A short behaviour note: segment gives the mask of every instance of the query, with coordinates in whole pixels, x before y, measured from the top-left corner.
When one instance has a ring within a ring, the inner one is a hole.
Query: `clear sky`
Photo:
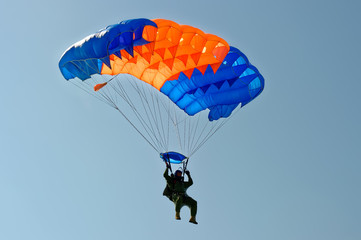
[[[361,240],[361,143],[360,78],[361,54],[360,1],[266,1],[198,1],[194,0],[174,1],[107,1],[82,0],[44,1],[0,1],[0,67],[1,71],[0,100],[0,240],[22,240],[175,239],[320,240]],[[57,66],[61,55],[71,44],[104,27],[122,20],[141,17],[148,18],[163,18],[198,27],[206,32],[217,34],[244,52],[265,78],[265,90],[259,97],[243,109],[208,142],[191,160],[189,165],[195,184],[187,192],[199,202],[198,226],[188,224],[189,212],[185,207],[182,211],[182,221],[174,221],[174,208],[172,203],[162,195],[164,165],[157,155],[116,111],[65,81]]]

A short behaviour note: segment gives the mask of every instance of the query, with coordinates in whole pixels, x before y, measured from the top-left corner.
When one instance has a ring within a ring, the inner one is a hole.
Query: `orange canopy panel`
[[[113,54],[110,57],[110,68],[105,64],[102,65],[101,74],[118,75],[116,74],[126,73],[130,74],[160,90],[167,80],[173,80],[181,71],[190,78],[195,67],[204,74],[204,72],[209,64],[215,73],[229,51],[230,47],[226,41],[215,35],[205,33],[199,29],[185,25],[180,25],[170,20],[158,19],[154,20],[158,27],[149,26],[145,26],[143,32],[143,38],[150,43],[140,46],[135,46],[133,56],[123,49],[117,54],[122,57],[120,58]]]

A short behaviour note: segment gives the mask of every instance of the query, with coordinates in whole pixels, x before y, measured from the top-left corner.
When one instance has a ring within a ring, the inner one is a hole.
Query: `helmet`
[[[182,175],[182,171],[180,170],[176,170],[174,175],[177,177],[181,177]]]
[[[175,180],[178,181],[183,181],[182,171],[181,170],[177,170],[174,175]]]

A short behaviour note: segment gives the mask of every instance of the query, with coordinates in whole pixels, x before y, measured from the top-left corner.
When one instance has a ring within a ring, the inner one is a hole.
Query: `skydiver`
[[[184,177],[182,177],[182,171],[177,170],[174,175],[169,176],[168,171],[170,167],[166,162],[167,167],[163,175],[166,180],[167,184],[164,190],[163,195],[169,198],[175,205],[175,213],[176,211],[175,220],[181,220],[180,211],[183,206],[187,206],[190,208],[191,216],[189,222],[194,224],[198,224],[196,220],[197,206],[197,201],[190,197],[186,193],[187,189],[194,183],[190,175],[190,171],[184,171],[188,178],[188,181],[184,181]]]

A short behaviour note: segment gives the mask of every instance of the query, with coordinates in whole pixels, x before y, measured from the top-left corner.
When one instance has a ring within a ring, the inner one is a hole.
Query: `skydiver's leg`
[[[178,220],[182,219],[180,217],[180,211],[184,204],[183,203],[183,197],[175,194],[173,196],[173,201],[175,205],[175,210],[176,214],[175,218]]]
[[[185,196],[183,202],[183,204],[189,207],[190,208],[191,216],[190,220],[189,220],[191,223],[198,224],[196,221],[197,207],[197,201],[192,198],[188,196]]]
[[[185,198],[184,196],[183,204],[189,207],[191,212],[191,216],[196,216],[197,212],[197,201],[192,198],[188,196],[186,196]]]

